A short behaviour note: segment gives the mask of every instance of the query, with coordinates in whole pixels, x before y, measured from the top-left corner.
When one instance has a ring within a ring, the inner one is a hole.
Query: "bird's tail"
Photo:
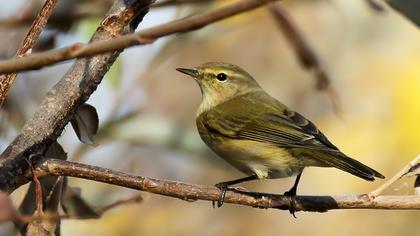
[[[324,152],[323,155],[319,156],[317,159],[322,162],[328,166],[334,167],[342,170],[366,180],[372,181],[375,180],[375,177],[382,178],[386,178],[382,174],[356,160],[349,157],[342,153],[336,153]]]

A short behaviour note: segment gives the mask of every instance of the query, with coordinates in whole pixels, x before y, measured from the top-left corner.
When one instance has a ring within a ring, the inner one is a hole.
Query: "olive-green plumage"
[[[247,72],[237,66],[226,63],[212,62],[190,69],[178,68],[177,70],[195,78],[201,88],[203,99],[198,111],[196,122],[200,136],[208,146],[229,163],[249,176],[254,175],[258,178],[280,178],[300,174],[306,166],[334,167],[350,173],[366,180],[374,180],[375,177],[384,178],[381,174],[369,167],[345,155],[335,146],[316,128],[314,124],[298,113],[291,110],[265,92]]]

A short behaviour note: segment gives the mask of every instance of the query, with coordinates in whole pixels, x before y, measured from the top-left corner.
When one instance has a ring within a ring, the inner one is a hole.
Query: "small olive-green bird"
[[[192,77],[197,81],[202,93],[202,101],[197,114],[196,122],[199,133],[204,142],[221,157],[233,166],[247,175],[248,177],[216,184],[222,193],[218,202],[218,207],[222,205],[227,188],[231,185],[246,181],[257,179],[270,179],[287,177],[297,175],[294,186],[286,194],[294,198],[296,194],[297,186],[303,169],[310,166],[321,167],[334,167],[342,170],[369,181],[373,181],[375,177],[384,178],[384,176],[373,169],[345,155],[320,132],[313,123],[298,113],[293,111],[264,91],[249,73],[235,65],[219,62],[210,62],[194,68],[177,68],[177,70]]]

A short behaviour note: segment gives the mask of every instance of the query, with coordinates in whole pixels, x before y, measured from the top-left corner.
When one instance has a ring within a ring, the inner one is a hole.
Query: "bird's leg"
[[[247,181],[254,180],[258,178],[257,175],[252,175],[247,177],[246,177],[229,181],[217,183],[215,186],[221,190],[218,201],[217,202],[217,206],[220,207],[223,205],[226,193],[226,190],[227,192],[229,186]],[[215,201],[213,201],[213,207],[215,207]]]
[[[296,218],[295,214],[296,200],[297,187],[301,177],[302,173],[301,171],[297,176],[295,180],[295,182],[292,188],[288,191],[284,193],[284,195],[289,197],[290,199],[291,205],[289,209],[289,212],[294,216],[292,217]]]

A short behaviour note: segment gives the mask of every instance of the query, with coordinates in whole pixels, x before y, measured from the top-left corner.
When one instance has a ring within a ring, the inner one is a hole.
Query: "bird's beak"
[[[197,78],[199,74],[198,70],[195,68],[176,68],[176,70],[182,73],[192,76],[193,78]]]

